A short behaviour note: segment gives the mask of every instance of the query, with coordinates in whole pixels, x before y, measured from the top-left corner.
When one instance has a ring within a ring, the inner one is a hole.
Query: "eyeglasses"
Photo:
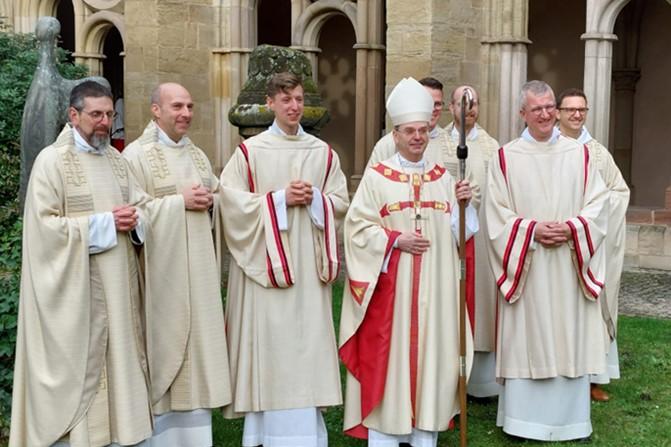
[[[558,110],[566,112],[570,115],[572,115],[576,113],[577,112],[582,115],[586,114],[589,109],[590,108],[563,108],[559,107]]]
[[[81,110],[80,112],[85,113],[91,117],[94,121],[101,121],[105,116],[111,121],[117,117],[117,112],[109,111],[110,112],[95,111],[89,112],[85,110]]]
[[[445,102],[443,101],[436,101],[435,103],[434,101],[433,108],[436,109],[441,109],[445,106]]]
[[[425,136],[427,135],[429,131],[428,127],[423,127],[415,129],[416,128],[407,127],[403,128],[397,127],[396,130],[407,138],[411,138],[415,136],[415,134],[417,134],[421,137]]]
[[[544,111],[549,114],[551,114],[556,108],[556,104],[545,104],[547,105],[532,107],[534,108],[529,109],[529,112],[533,114],[533,115],[540,116],[543,112]]]

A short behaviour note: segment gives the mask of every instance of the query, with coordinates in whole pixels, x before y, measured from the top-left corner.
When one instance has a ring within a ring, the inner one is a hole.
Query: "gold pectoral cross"
[[[414,173],[416,174],[412,174],[412,188],[413,194],[414,216],[414,224],[416,233],[421,234],[421,221],[426,219],[422,217],[421,212],[422,204],[420,198],[420,193],[422,185],[422,175]]]

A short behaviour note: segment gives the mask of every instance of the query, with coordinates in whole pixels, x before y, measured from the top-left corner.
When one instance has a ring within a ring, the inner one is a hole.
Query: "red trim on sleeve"
[[[287,284],[290,285],[294,285],[290,275],[286,254],[282,242],[276,214],[275,205],[272,196],[272,192],[268,192],[266,195],[267,202],[271,218],[273,233],[282,264],[283,273]]]
[[[591,256],[595,255],[594,254],[594,248],[588,223],[587,222],[582,216],[577,216],[577,218],[582,224],[584,228],[589,251]]]
[[[272,266],[271,260],[267,250],[266,249],[267,259],[267,269],[269,277],[271,284],[274,288],[279,288],[279,286],[276,280]]]
[[[586,144],[583,146],[584,152],[584,192],[586,191],[586,187],[588,180],[588,176],[589,156],[589,150],[587,145]]]
[[[507,277],[507,272],[510,255],[513,246],[518,233],[519,227],[523,219],[519,217],[514,223],[508,241],[504,254],[502,262],[502,268],[503,272],[497,281],[497,286],[500,287],[505,281]]]
[[[328,145],[328,152],[327,159],[326,172],[324,180],[322,187],[322,191],[325,187],[328,180],[331,168],[333,159],[333,151],[330,145]]]
[[[250,191],[250,192],[254,193],[255,191],[255,187],[249,159],[249,152],[244,143],[240,143],[239,147],[247,163],[248,183]]]
[[[505,157],[504,150],[502,146],[498,151],[498,156],[499,160],[500,168],[503,174],[504,178],[507,184],[507,171]]]
[[[598,293],[589,286],[583,275],[583,270],[584,260],[581,252],[579,240],[577,230],[574,225],[571,221],[566,221],[571,231],[574,243],[574,247],[578,264],[579,275],[585,287],[595,299],[598,298]],[[591,273],[588,268],[588,275],[592,277]],[[599,283],[595,281],[595,284],[599,284]]]
[[[531,242],[531,238],[534,229],[536,225],[536,221],[532,221],[527,229],[527,231],[524,244],[521,252],[519,261],[514,278],[513,284],[511,288],[505,297],[506,301],[510,301],[519,284],[521,277],[522,272],[528,252],[528,248]]]
[[[332,260],[330,252],[330,231],[328,213],[328,204],[326,200],[326,196],[322,193],[322,197],[324,220],[324,231],[325,249],[327,257],[328,268],[329,274],[327,283],[331,283],[334,278],[332,268]]]

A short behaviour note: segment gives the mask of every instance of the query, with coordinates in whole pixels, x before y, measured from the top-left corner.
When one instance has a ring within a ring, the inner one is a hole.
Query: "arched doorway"
[[[114,121],[112,128],[112,143],[117,149],[122,150],[125,146],[124,111],[124,50],[122,37],[117,28],[113,26],[109,28],[104,38],[102,52],[104,56],[102,63],[102,74],[110,83],[114,99],[114,105],[117,116]]]
[[[671,76],[671,61],[668,56],[668,44],[671,40],[671,31],[668,26],[671,21],[671,6],[666,0],[633,0],[619,13],[614,30],[619,39],[614,44],[613,83],[611,140],[614,144],[616,161],[622,161],[622,173],[630,183],[632,192],[631,205],[654,208],[663,208],[665,201],[665,190],[671,183],[671,153],[666,135],[668,124],[668,111],[671,107],[671,92],[663,87]]]
[[[291,44],[291,0],[259,0],[257,8],[257,45],[266,44],[289,47]]]
[[[57,5],[55,13],[57,19],[60,23],[61,27],[60,37],[57,45],[69,52],[68,61],[72,63],[74,59],[71,54],[75,52],[75,15],[72,0],[60,0]]]
[[[584,58],[585,48],[580,36],[584,33],[586,15],[585,0],[564,0],[560,4],[553,0],[535,0],[529,3],[529,38],[532,42],[528,49],[527,79],[538,79],[547,82],[557,94],[568,88],[582,88],[583,84]]]
[[[355,34],[350,20],[342,14],[337,14],[328,19],[324,24],[321,30],[318,45],[321,50],[318,60],[318,86],[325,105],[330,113],[330,121],[321,132],[321,137],[331,145],[339,155],[341,167],[349,180],[354,172],[354,165],[356,90],[356,56],[353,47],[356,41]]]

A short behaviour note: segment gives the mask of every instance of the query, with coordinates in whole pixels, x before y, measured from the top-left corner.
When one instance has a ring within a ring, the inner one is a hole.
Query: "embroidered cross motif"
[[[123,162],[120,158],[113,155],[108,151],[104,151],[107,157],[110,162],[114,175],[119,179],[125,179],[127,175],[126,167]]]
[[[204,183],[207,180],[209,184],[209,174],[208,176],[209,171],[208,166],[198,150],[194,146],[190,145],[189,150],[191,157]]]
[[[66,151],[62,158],[64,163],[65,173],[65,178],[67,183],[74,186],[80,186],[87,183],[87,181],[80,163],[79,159],[76,154],[70,151]]]
[[[166,159],[163,153],[159,150],[155,148],[151,148],[147,153],[147,158],[150,164],[153,176],[157,178],[164,179],[169,176],[169,172]]]

